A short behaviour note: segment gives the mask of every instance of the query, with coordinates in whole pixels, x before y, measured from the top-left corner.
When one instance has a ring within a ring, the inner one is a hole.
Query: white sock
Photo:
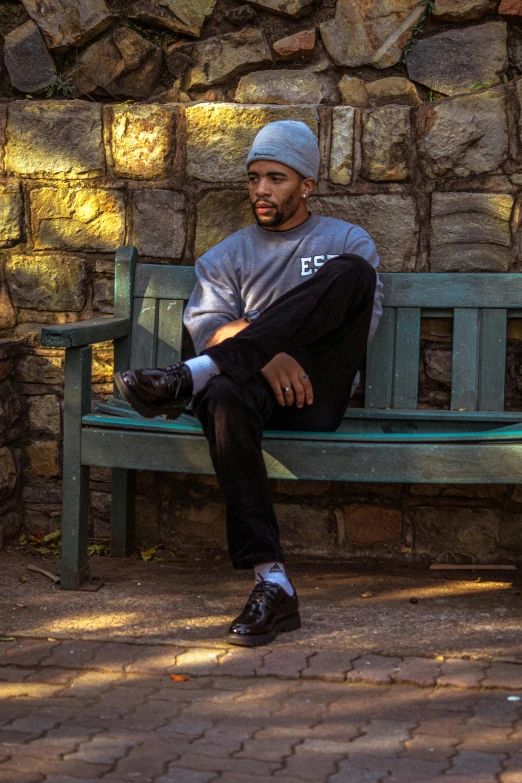
[[[289,595],[293,595],[295,591],[291,583],[288,578],[283,563],[271,562],[255,566],[254,569],[255,578],[256,582],[265,581],[277,583],[283,587],[283,588]]]
[[[221,372],[219,368],[211,358],[207,355],[202,355],[188,360],[184,363],[189,367],[192,376],[193,388],[193,394],[196,394],[204,388],[210,379]]]

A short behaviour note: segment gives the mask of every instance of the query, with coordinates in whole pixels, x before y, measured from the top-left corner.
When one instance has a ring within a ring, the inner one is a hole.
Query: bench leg
[[[89,520],[89,467],[77,465],[77,469],[73,471],[70,456],[64,452],[64,459],[62,527],[62,559],[60,588],[67,590],[78,590],[89,575],[89,567],[87,555],[87,543]]]
[[[112,469],[111,535],[110,546],[110,556],[123,558],[129,556],[134,552],[135,514],[135,471],[124,469]]]
[[[66,349],[65,365],[64,406],[63,477],[62,512],[62,562],[60,587],[67,590],[78,590],[88,575],[87,543],[89,519],[89,467],[81,464],[82,416],[90,410],[91,376],[92,351],[90,347]]]

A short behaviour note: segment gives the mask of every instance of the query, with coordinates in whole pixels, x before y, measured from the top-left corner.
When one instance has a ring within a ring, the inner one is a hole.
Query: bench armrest
[[[43,327],[41,331],[41,345],[46,347],[76,348],[127,336],[130,331],[130,320],[126,318],[115,318],[100,317],[74,323]]]

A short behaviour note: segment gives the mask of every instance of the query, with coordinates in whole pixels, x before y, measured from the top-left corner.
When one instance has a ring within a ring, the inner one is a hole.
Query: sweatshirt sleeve
[[[225,324],[241,317],[241,300],[237,281],[231,273],[226,263],[218,263],[211,253],[207,253],[196,262],[195,269],[197,281],[184,313],[184,323],[190,334],[198,354],[205,349],[206,341],[216,329]]]
[[[344,252],[356,254],[367,260],[372,266],[376,270],[377,276],[374,305],[368,340],[371,340],[376,332],[379,321],[382,315],[383,289],[383,285],[379,278],[378,269],[380,263],[375,244],[367,232],[361,229],[349,233],[345,245]]]

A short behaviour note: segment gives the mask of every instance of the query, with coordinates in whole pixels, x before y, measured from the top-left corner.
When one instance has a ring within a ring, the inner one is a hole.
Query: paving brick
[[[433,714],[426,714],[420,718],[417,726],[412,732],[412,736],[423,735],[438,737],[458,737],[465,724],[468,717],[465,712],[459,715],[451,714],[445,716],[431,713]]]
[[[2,700],[13,698],[19,700],[25,698],[33,700],[38,700],[50,697],[58,693],[63,689],[63,685],[52,685],[41,683],[29,682],[25,681],[23,682],[5,682],[0,685],[0,693]],[[24,706],[21,702],[19,706]]]
[[[522,701],[517,702],[509,701],[508,698],[513,695],[511,691],[489,690],[479,694],[473,709],[473,715],[469,721],[469,725],[478,724],[483,724],[510,727],[522,712]]]
[[[351,742],[351,753],[357,753],[365,755],[370,755],[375,754],[380,755],[397,753],[403,749],[403,743],[410,738],[410,730],[415,727],[416,721],[413,719],[407,722],[389,721],[376,719],[378,720],[372,720],[369,724],[362,726],[363,736],[358,737]]]
[[[144,731],[149,731],[157,729],[167,725],[175,717],[180,713],[181,705],[173,704],[169,702],[146,702],[140,706],[136,711],[122,718],[117,725],[117,729],[136,729]]]
[[[219,779],[219,783],[274,783],[274,777],[254,774],[248,775],[244,773],[224,772]],[[282,774],[279,774],[277,778],[278,783],[302,783],[302,778],[297,778]]]
[[[361,681],[365,681],[377,684],[387,684],[391,682],[395,673],[394,669],[398,669],[401,659],[374,655],[368,655],[353,662],[353,669],[347,673],[347,681],[352,682]]]
[[[392,677],[393,681],[399,683],[412,683],[420,687],[428,687],[433,686],[440,675],[441,663],[433,659],[414,657],[407,657],[400,662],[394,669]]]
[[[316,654],[312,657],[308,659],[308,667],[301,672],[301,677],[305,679],[314,678],[323,679],[329,681],[337,681],[341,682],[345,680],[347,672],[353,668],[352,660],[354,656],[349,653],[330,651],[324,651]]]
[[[212,727],[213,721],[207,718],[181,715],[168,722],[170,723],[167,726],[163,727],[156,732],[157,736],[167,736],[171,733],[181,734],[196,738]]]
[[[38,783],[43,780],[43,776],[38,773],[27,773],[17,774],[10,770],[6,769],[2,770],[0,767],[0,783]]]
[[[113,642],[103,644],[97,648],[93,657],[90,663],[90,667],[101,669],[105,671],[122,672],[125,666],[129,666],[139,654],[140,647],[133,645]]]
[[[48,730],[53,728],[57,725],[57,721],[52,718],[32,714],[32,715],[16,719],[5,728],[17,732],[31,734],[41,734]]]
[[[487,671],[485,680],[481,683],[483,687],[494,688],[502,688],[522,691],[522,664],[502,663],[493,663]]]
[[[97,736],[86,742],[80,744],[76,752],[64,756],[65,760],[77,764],[80,762],[86,762],[89,764],[113,764],[116,760],[125,756],[132,743],[121,741],[119,738],[111,736]]]
[[[196,771],[191,769],[174,768],[169,770],[166,774],[158,778],[154,783],[210,783],[218,777],[217,773]]]
[[[451,761],[451,767],[446,773],[449,779],[449,783],[454,783],[451,779],[451,775],[466,775],[475,776],[475,783],[482,783],[482,777],[487,778],[493,776],[502,771],[502,764],[503,756],[499,754],[460,751]]]
[[[379,758],[369,759],[366,761],[359,758],[355,759],[341,761],[338,767],[338,772],[332,776],[328,778],[328,783],[380,783],[389,768],[387,761]]]
[[[122,716],[127,714],[144,702],[152,691],[141,688],[127,687],[114,687],[97,698],[90,706],[84,707],[79,716],[82,720],[86,717],[100,718],[101,719],[108,718],[112,720],[116,719],[118,715]]]
[[[226,757],[210,757],[199,755],[195,752],[182,754],[181,758],[171,763],[168,770],[177,767],[191,769],[198,771],[214,772],[233,771],[231,772],[251,774],[253,765],[252,760]],[[263,775],[261,774],[269,775],[281,765],[278,762],[256,761],[255,766],[256,774]]]
[[[287,739],[267,738],[255,738],[244,742],[241,750],[235,754],[235,758],[246,758],[263,761],[281,761],[282,758],[291,754],[293,749],[301,740],[297,737],[292,740]],[[195,748],[198,743],[194,743]]]
[[[215,669],[214,673],[218,675],[237,677],[251,677],[255,676],[256,669],[262,665],[263,659],[267,651],[238,648],[233,648],[225,653],[219,660],[219,668]]]
[[[378,704],[378,713],[377,717],[382,720],[393,721],[410,721],[412,714],[421,717],[427,709],[429,702],[428,698],[430,691],[427,689],[409,685],[402,685],[392,690],[391,695],[387,698],[382,698]]]
[[[28,678],[34,673],[35,669],[22,669],[8,666],[0,667],[0,683],[5,681],[10,682],[15,682],[23,680]]]
[[[118,760],[113,771],[105,776],[106,779],[121,778],[131,780],[137,780],[141,783],[147,782],[167,772],[168,763],[176,758],[188,747],[188,743],[184,746],[179,747],[178,743],[174,744],[167,742],[154,742],[148,741],[144,744],[132,748],[125,757]]]
[[[485,725],[467,724],[459,733],[459,754],[463,751],[467,751],[502,754],[506,753],[515,752],[520,746],[516,739],[511,739],[512,727],[498,727]]]
[[[45,640],[22,640],[4,650],[3,662],[5,665],[34,666],[43,662],[52,652],[54,648],[60,646],[60,642],[49,642]]]
[[[437,686],[452,686],[458,688],[478,688],[486,674],[488,663],[455,658],[449,658],[442,663],[441,670],[441,675],[437,680]]]
[[[430,761],[418,759],[411,759],[402,758],[398,759],[391,759],[388,761],[391,772],[389,779],[389,783],[424,783],[430,783],[435,778],[440,776],[443,771],[447,769],[449,763],[445,760],[441,761]]]
[[[69,685],[69,689],[61,693],[66,696],[71,695],[75,697],[81,697],[96,698],[110,689],[120,680],[123,675],[118,672],[106,672],[89,670],[83,672],[72,680]]]
[[[437,761],[449,759],[455,752],[455,747],[459,742],[459,738],[450,736],[439,736],[431,734],[416,734],[413,738],[405,742],[402,757]]]
[[[20,677],[20,680],[26,679],[30,682],[38,682],[50,684],[65,685],[69,684],[74,679],[75,675],[74,670],[55,667],[47,666],[35,671],[31,672],[26,678]]]
[[[257,674],[263,676],[268,676],[283,677],[289,679],[299,678],[301,671],[307,668],[307,658],[311,654],[298,650],[290,650],[283,648],[277,648],[270,651],[264,658],[263,663],[257,670]]]
[[[99,783],[100,779],[98,778],[87,778],[83,777],[80,782],[79,778],[68,774],[48,775],[45,779],[45,783]],[[111,779],[111,783],[128,783],[128,781],[122,780],[117,780]],[[11,782],[16,783],[16,781]]]
[[[222,649],[202,648],[194,648],[177,656],[175,662],[170,665],[168,672],[185,674],[195,676],[206,676],[218,672],[219,666],[218,659],[224,655],[226,650]]]
[[[50,655],[42,661],[42,665],[71,668],[81,668],[92,660],[97,649],[100,645],[94,642],[68,641],[55,646],[52,650]]]
[[[23,755],[20,750],[17,754],[2,764],[2,768],[8,769],[18,773],[33,773],[37,772],[43,775],[60,775],[74,776],[77,778],[90,778],[95,779],[99,777],[110,770],[110,765],[94,764],[90,764],[75,760],[75,761],[36,758],[32,756]]]
[[[124,669],[128,674],[151,675],[159,676],[168,674],[166,673],[175,665],[177,657],[185,651],[180,648],[167,647],[158,645],[159,646],[149,646],[141,648],[132,661],[125,664]]]
[[[465,711],[469,712],[471,718],[472,710],[477,701],[479,694],[473,691],[466,692],[462,690],[441,688],[429,691],[427,705],[429,709],[460,713],[461,715]]]
[[[324,753],[304,753],[297,756],[291,756],[285,760],[285,767],[274,772],[274,779],[278,780],[282,777],[286,776],[295,777],[304,781],[314,781],[314,783],[324,780],[336,771],[336,763],[342,759],[342,754],[335,755],[329,753],[325,754]]]

